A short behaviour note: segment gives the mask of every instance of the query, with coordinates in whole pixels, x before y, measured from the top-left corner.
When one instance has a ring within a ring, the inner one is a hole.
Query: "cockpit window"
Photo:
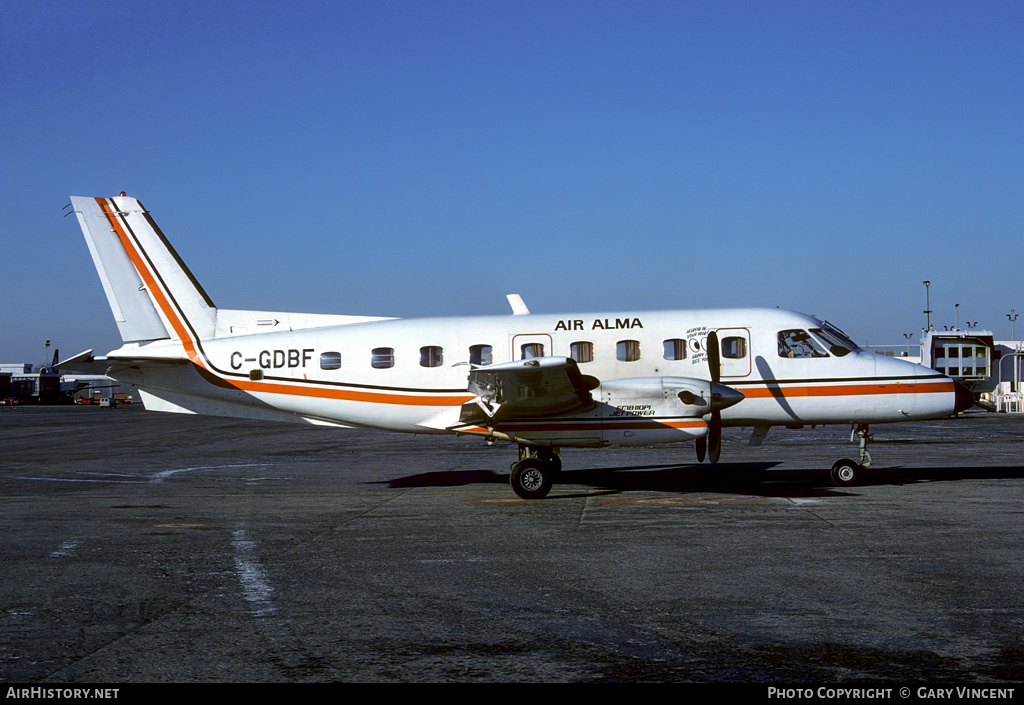
[[[828,356],[824,349],[807,331],[799,329],[783,330],[778,333],[778,352],[780,357],[789,358],[815,358]]]
[[[830,353],[838,357],[845,356],[859,347],[853,342],[843,333],[829,323],[825,322],[822,328],[817,328],[811,329],[811,332],[825,343]]]

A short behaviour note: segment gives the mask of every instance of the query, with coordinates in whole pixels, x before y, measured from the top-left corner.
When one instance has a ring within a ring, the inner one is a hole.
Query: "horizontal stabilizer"
[[[143,369],[185,365],[188,361],[181,352],[179,348],[162,345],[148,348],[139,348],[132,346],[126,346],[105,356],[95,357],[91,349],[78,354],[58,363],[54,367],[64,372],[76,372],[86,374],[110,374],[112,370],[131,368]]]
[[[145,410],[172,413],[210,415],[278,422],[284,422],[328,426],[336,428],[352,428],[352,426],[329,420],[285,412],[269,406],[258,406],[239,404],[160,389],[150,389],[139,387]]]
[[[63,361],[59,361],[52,366],[55,371],[65,367],[68,369],[85,373],[89,371],[81,369],[81,365],[90,365],[94,362],[93,351],[94,350],[90,349],[77,354]]]
[[[324,327],[349,325],[395,319],[378,317],[324,314],[313,314],[217,309],[216,338],[222,338],[261,333],[304,330]]]

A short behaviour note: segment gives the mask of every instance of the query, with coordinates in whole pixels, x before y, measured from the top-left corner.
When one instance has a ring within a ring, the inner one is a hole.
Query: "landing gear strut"
[[[552,448],[544,447],[538,448],[519,445],[519,460],[512,465],[510,483],[515,493],[523,499],[542,499],[548,494],[561,469],[561,462],[559,457]]]
[[[836,462],[831,469],[831,478],[836,485],[842,487],[850,487],[859,484],[863,481],[864,471],[872,464],[871,455],[867,448],[869,441],[873,440],[873,436],[869,432],[869,424],[854,424],[851,433],[851,441],[858,437],[859,441],[859,463],[849,459],[843,459]]]

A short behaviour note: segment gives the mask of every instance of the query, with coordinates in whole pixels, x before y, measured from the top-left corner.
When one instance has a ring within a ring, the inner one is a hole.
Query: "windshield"
[[[821,328],[817,328],[811,329],[811,332],[825,343],[830,353],[836,356],[841,357],[846,355],[859,348],[852,340],[836,327],[824,321]]]
[[[789,358],[808,358],[827,357],[825,350],[808,332],[800,329],[782,330],[778,334],[778,353],[780,357]]]

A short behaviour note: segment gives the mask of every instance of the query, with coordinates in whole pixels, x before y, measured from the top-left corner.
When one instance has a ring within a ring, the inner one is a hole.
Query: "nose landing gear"
[[[836,462],[831,469],[831,478],[836,485],[842,487],[850,487],[863,483],[865,471],[872,463],[871,456],[867,447],[869,441],[873,440],[873,436],[869,432],[869,424],[854,424],[851,433],[851,441],[858,437],[859,441],[859,463],[849,459],[843,459]]]

